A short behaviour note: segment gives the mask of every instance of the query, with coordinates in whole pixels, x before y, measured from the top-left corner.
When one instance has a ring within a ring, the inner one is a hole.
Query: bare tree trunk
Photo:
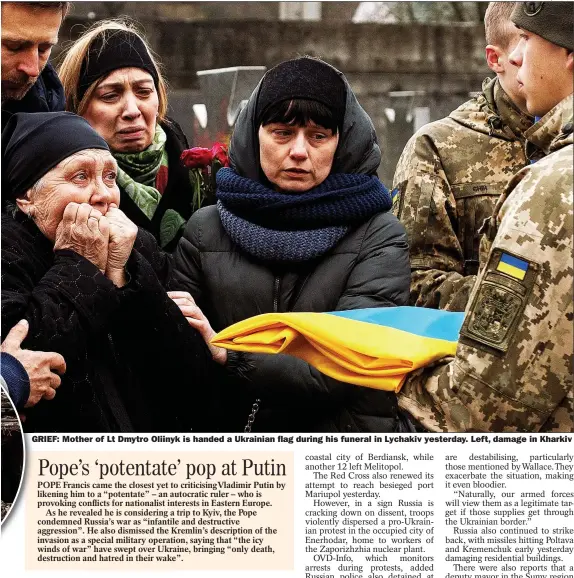
[[[465,15],[464,10],[461,3],[457,2],[450,2],[450,4],[456,16],[456,21],[460,22],[465,21]]]
[[[480,1],[475,3],[477,9],[478,21],[483,22],[487,7],[488,7],[488,2],[480,2]]]

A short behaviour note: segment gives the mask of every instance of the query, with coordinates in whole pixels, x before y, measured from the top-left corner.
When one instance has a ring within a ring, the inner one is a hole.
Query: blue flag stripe
[[[500,260],[502,262],[515,267],[525,272],[528,268],[528,262],[524,261],[506,253],[503,253]]]
[[[383,326],[390,327],[423,337],[439,339],[450,341],[457,341],[464,317],[464,312],[450,312],[424,308],[412,307],[389,307],[387,308],[373,308],[344,311],[329,312],[329,314]]]

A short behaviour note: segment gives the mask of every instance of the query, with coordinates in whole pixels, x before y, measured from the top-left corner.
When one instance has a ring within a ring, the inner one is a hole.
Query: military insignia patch
[[[523,10],[526,15],[531,17],[536,15],[543,9],[544,2],[529,2],[523,2]]]
[[[522,257],[517,257],[499,249],[493,249],[486,270],[461,329],[461,341],[468,342],[468,340],[486,345],[502,352],[506,352],[520,321],[530,294],[534,285],[538,269],[538,264],[526,260]]]
[[[523,280],[528,269],[528,262],[513,256],[505,252],[502,252],[497,268],[497,270],[507,274],[519,280]]]
[[[502,343],[521,305],[521,301],[520,297],[503,287],[498,287],[492,284],[485,284],[481,291],[480,298],[477,303],[477,309],[469,326],[470,331],[484,338],[490,342],[498,344]]]

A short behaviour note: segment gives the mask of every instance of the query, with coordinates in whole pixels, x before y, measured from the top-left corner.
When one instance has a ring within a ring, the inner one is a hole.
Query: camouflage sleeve
[[[413,270],[411,274],[411,281],[410,304],[413,305],[444,310],[464,312],[468,302],[470,293],[476,280],[476,275],[463,276],[455,272],[446,272],[435,269],[430,270]]]
[[[475,281],[464,279],[464,255],[456,234],[458,228],[456,202],[433,140],[428,135],[416,133],[408,142],[397,166],[393,183],[393,210],[405,226],[409,240],[412,277],[410,299],[410,304],[419,306],[464,311],[467,302],[469,291]]]
[[[569,156],[560,168],[554,163],[527,169],[508,184],[513,193],[503,210],[502,220],[487,261],[470,296],[470,305],[463,324],[456,356],[411,374],[400,392],[399,404],[430,431],[574,431],[574,399],[572,373],[573,349],[573,308],[572,289],[574,273],[572,259],[572,165]]]

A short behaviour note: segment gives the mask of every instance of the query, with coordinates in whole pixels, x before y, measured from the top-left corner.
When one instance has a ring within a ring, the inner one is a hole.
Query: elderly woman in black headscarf
[[[71,113],[14,114],[2,134],[3,172],[3,195],[10,198],[12,210],[2,216],[2,330],[5,335],[21,318],[29,321],[29,332],[23,348],[60,352],[68,365],[56,398],[49,404],[39,404],[27,411],[26,430],[33,431],[159,431],[189,429],[196,393],[191,394],[196,381],[204,381],[209,363],[206,347],[198,333],[192,330],[159,283],[169,266],[150,234],[139,230],[119,209],[119,192],[116,183],[117,166],[107,144],[83,119]]]
[[[199,329],[207,342],[217,330],[260,313],[295,311],[316,312],[407,305],[410,277],[407,240],[403,227],[391,213],[391,196],[376,176],[381,157],[372,122],[358,102],[343,74],[318,59],[305,57],[284,62],[267,72],[239,117],[230,146],[232,168],[220,170],[217,175],[217,206],[204,208],[192,216],[176,251],[172,296],[192,325]],[[394,394],[350,385],[328,378],[301,360],[283,355],[239,354],[211,346],[212,356],[227,368],[228,380],[221,389],[221,429],[288,432],[312,431],[394,431],[402,428]]]

